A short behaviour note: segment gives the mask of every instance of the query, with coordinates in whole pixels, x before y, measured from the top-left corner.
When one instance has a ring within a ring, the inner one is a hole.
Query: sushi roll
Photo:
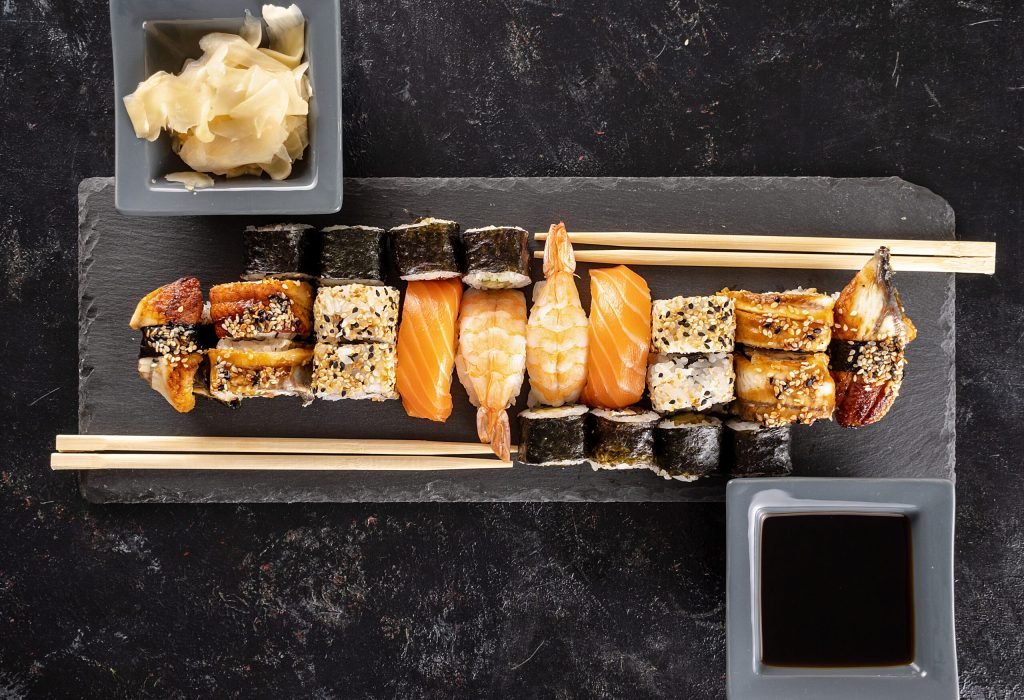
[[[299,396],[305,401],[310,400],[310,363],[313,349],[286,339],[267,340],[263,341],[222,339],[216,348],[209,350],[210,368],[210,393],[212,397],[227,403],[236,403],[243,398],[270,398],[282,396]]]
[[[384,241],[386,234],[385,229],[361,225],[345,226],[340,225],[323,228],[320,234],[320,256],[319,281],[322,286],[352,283],[371,284],[382,284],[385,278],[384,267]]]
[[[313,308],[314,328],[318,342],[335,344],[367,341],[395,344],[397,329],[400,293],[397,289],[387,286],[372,286],[361,284],[348,284],[334,287],[322,287],[318,290]]]
[[[680,411],[703,411],[717,405],[729,403],[734,399],[735,374],[732,354],[717,353],[706,355],[684,355],[680,356],[658,355],[649,367],[647,377],[652,408],[660,413],[674,413]]]
[[[270,277],[282,279],[307,279],[311,277],[312,265],[315,255],[312,226],[301,224],[273,224],[261,226],[249,226],[244,229],[243,236],[245,270],[242,276],[242,280],[258,280]]]
[[[218,338],[247,339],[255,340],[281,338],[290,339],[308,336],[312,331],[312,288],[309,283],[291,280],[265,279],[256,281],[247,281],[216,285],[210,289],[210,315]]]
[[[694,413],[681,413],[658,422],[655,431],[655,444],[656,460],[655,473],[667,479],[691,481],[711,474],[719,470],[723,429],[722,421],[715,417]]]
[[[586,454],[594,470],[654,469],[656,465],[654,430],[660,416],[652,411],[632,407],[623,409],[594,409],[590,411]]]
[[[724,422],[728,432],[727,444],[732,462],[730,470],[731,475],[737,477],[770,476],[786,476],[792,472],[790,426],[766,427],[754,422],[731,419]]]
[[[459,224],[453,221],[433,218],[423,218],[412,224],[401,225],[390,229],[389,233],[395,265],[401,278],[406,281],[441,279],[462,276],[457,253],[457,246],[459,242]]]
[[[835,385],[829,371],[829,358],[825,353],[809,354],[746,348],[735,356],[736,388],[736,400],[732,407],[733,413],[745,420],[756,421],[771,428],[795,423],[808,424],[831,418],[835,405]]]
[[[586,415],[588,411],[586,406],[572,404],[559,407],[541,407],[525,410],[519,414],[520,426],[520,440],[518,460],[527,464],[542,466],[567,466],[585,461]]]
[[[204,304],[200,281],[193,276],[176,280],[149,293],[139,302],[129,323],[132,329],[142,331],[142,335],[137,370],[143,381],[165,398],[176,411],[185,413],[193,410],[195,403],[196,383],[203,384],[202,372],[206,350],[210,343],[202,325],[204,318]]]
[[[753,292],[722,290],[720,294],[730,297],[735,302],[736,330],[736,342],[747,346],[770,349],[805,352],[824,352],[828,349],[831,338],[835,298],[812,289],[758,294]]]
[[[888,248],[882,247],[841,292],[836,303],[831,352],[831,372],[836,385],[836,422],[845,427],[860,427],[880,421],[893,405],[901,387],[906,361],[904,347],[916,337],[916,328],[906,315],[894,283]]]
[[[730,353],[734,350],[736,330],[735,304],[732,298],[722,295],[699,297],[675,297],[671,299],[654,301],[652,311],[652,351],[659,353],[684,354],[703,353]]]
[[[384,343],[367,343],[340,345],[318,343],[313,352],[313,363],[312,390],[315,398],[334,401],[341,399],[365,399],[380,401],[399,398],[396,389],[396,357],[394,345]]]
[[[529,266],[528,231],[519,227],[490,226],[463,231],[462,242],[466,260],[467,273],[462,280],[469,286],[480,289],[503,289],[524,287],[531,283]]]

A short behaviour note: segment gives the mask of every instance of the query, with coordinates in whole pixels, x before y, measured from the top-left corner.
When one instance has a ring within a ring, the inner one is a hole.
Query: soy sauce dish
[[[871,697],[936,700],[959,697],[953,614],[953,568],[954,488],[949,480],[777,478],[732,480],[727,487],[727,656],[729,697],[735,700],[821,698],[837,700]]]

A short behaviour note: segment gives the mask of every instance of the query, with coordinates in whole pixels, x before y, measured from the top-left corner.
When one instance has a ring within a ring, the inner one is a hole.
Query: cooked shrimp
[[[585,383],[588,345],[588,319],[582,307],[574,276],[576,264],[573,250],[564,222],[550,227],[544,251],[544,274],[547,281],[538,283],[534,289],[534,301],[528,321],[526,340],[526,361],[531,387],[529,402],[531,406],[542,404],[556,407],[575,402],[579,397]]]
[[[519,290],[486,290],[468,289],[463,297],[459,320],[459,347],[456,359],[456,367],[460,381],[465,388],[472,404],[477,407],[477,431],[481,442],[489,443],[496,454],[504,461],[510,460],[510,428],[506,410],[518,396],[523,382],[526,359],[526,331],[527,319],[525,297]]]

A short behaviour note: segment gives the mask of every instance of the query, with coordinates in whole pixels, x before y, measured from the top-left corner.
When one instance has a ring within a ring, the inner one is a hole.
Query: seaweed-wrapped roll
[[[337,345],[318,343],[313,351],[313,366],[312,389],[315,398],[328,400],[351,399],[365,399],[381,401],[399,398],[396,388],[396,354],[394,345],[383,343],[368,343]]]
[[[657,412],[666,413],[695,410],[702,411],[733,400],[735,376],[732,354],[717,353],[708,355],[656,356],[648,369],[648,385],[652,406]]]
[[[529,285],[531,281],[529,266],[528,232],[520,227],[498,226],[490,226],[466,230],[462,235],[462,241],[465,253],[467,273],[463,280],[469,286],[480,289],[496,289],[519,288]]]
[[[282,279],[305,279],[310,277],[314,267],[315,249],[313,238],[312,226],[301,224],[273,224],[261,226],[249,226],[244,229],[243,240],[245,255],[245,270],[242,276],[242,280],[258,280],[270,277]]]
[[[395,265],[401,278],[407,281],[441,279],[462,276],[456,248],[459,241],[459,224],[453,221],[433,218],[423,218],[414,223],[393,227],[389,232]]]
[[[315,332],[319,342],[338,343],[370,341],[395,344],[396,340],[400,297],[398,289],[388,286],[374,286],[359,284],[347,284],[333,287],[321,287],[317,293],[313,310]]]
[[[521,435],[517,460],[527,464],[545,466],[566,466],[585,461],[585,420],[588,409],[581,405],[567,405],[559,407],[539,407],[523,411],[519,414]]]
[[[655,473],[667,479],[691,481],[711,474],[719,470],[723,427],[720,419],[711,416],[694,413],[682,413],[663,420],[656,425],[655,436],[656,465],[654,469]]]
[[[382,284],[385,278],[383,257],[385,229],[359,225],[337,225],[323,228],[320,235],[320,265],[319,269],[320,285],[327,286],[350,283],[373,284]]]
[[[656,412],[631,407],[623,409],[594,409],[590,411],[587,446],[587,457],[594,470],[652,469],[656,466],[654,443],[654,428],[660,417]]]
[[[763,476],[785,476],[792,472],[790,427],[786,426],[776,427],[766,427],[757,423],[730,419],[725,422],[728,433],[728,444],[732,462],[730,472],[732,476],[740,477]]]

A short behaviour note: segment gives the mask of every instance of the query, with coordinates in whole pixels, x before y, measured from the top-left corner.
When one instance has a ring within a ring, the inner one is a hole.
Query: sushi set
[[[866,271],[573,266],[573,251],[586,258],[588,245],[572,244],[559,226],[536,242],[528,232],[548,230],[554,212],[589,229],[622,227],[616,211],[642,210],[649,228],[813,233],[853,236],[835,221],[839,201],[867,238],[878,238],[894,218],[920,235],[952,238],[947,205],[932,194],[896,180],[854,181],[804,179],[708,180],[660,180],[553,179],[351,181],[343,217],[309,218],[298,223],[192,219],[127,219],[113,210],[108,180],[85,181],[82,199],[82,377],[80,434],[419,440],[478,445],[479,463],[489,442],[500,458],[515,457],[513,468],[455,472],[235,473],[151,469],[82,472],[83,493],[96,500],[721,500],[725,475],[815,474],[909,476],[893,454],[912,449],[931,457],[912,462],[923,476],[952,476],[950,305],[952,275],[898,274],[885,294],[872,336],[851,314],[869,307],[853,298],[861,279],[879,273],[892,283],[885,254],[860,256]],[[133,257],[126,236],[138,236],[145,229],[147,253]],[[784,192],[789,212],[764,206]],[[766,214],[754,222],[752,206]]]

